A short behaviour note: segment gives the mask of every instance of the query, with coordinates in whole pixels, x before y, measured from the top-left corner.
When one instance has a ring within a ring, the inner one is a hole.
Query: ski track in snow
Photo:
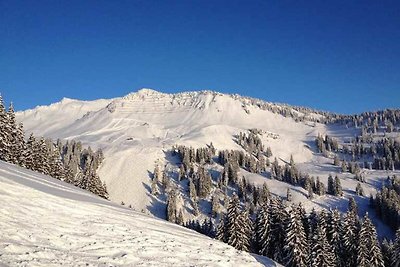
[[[4,162],[0,162],[0,199],[2,206],[0,210],[0,265],[13,266],[264,266],[280,266],[266,258],[239,251],[227,245],[177,225],[142,214],[112,203],[63,182]]]

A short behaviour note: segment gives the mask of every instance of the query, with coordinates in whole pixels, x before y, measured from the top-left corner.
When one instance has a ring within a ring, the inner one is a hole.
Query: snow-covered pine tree
[[[106,199],[108,198],[108,193],[105,184],[103,183],[102,182],[89,162],[88,162],[84,172],[82,178],[79,182],[78,187],[89,191],[97,195]]]
[[[287,194],[286,198],[287,202],[291,202],[292,200],[292,194],[290,188],[287,189]]]
[[[235,248],[243,251],[249,252],[251,248],[251,244],[253,231],[253,222],[250,217],[249,213],[251,212],[246,208],[245,210],[240,213],[239,221],[240,223],[240,234],[241,238],[239,243],[235,246]]]
[[[400,229],[398,229],[396,233],[396,237],[393,246],[393,260],[392,258],[393,267],[400,267]]]
[[[199,209],[198,200],[196,199],[192,200],[191,201],[191,202],[193,210],[193,214],[194,216],[198,216],[200,212]]]
[[[180,209],[176,218],[176,224],[180,225],[184,225],[185,222],[185,218],[183,213],[183,209]]]
[[[331,195],[336,195],[335,193],[335,189],[334,180],[331,174],[329,174],[328,178],[328,182],[327,193]]]
[[[310,256],[311,256],[310,262],[312,267],[331,267],[335,266],[335,256],[332,248],[327,239],[325,227],[322,221],[319,221],[317,225],[316,234],[314,241],[311,248],[311,252]]]
[[[307,190],[308,192],[307,198],[311,200],[314,198],[314,192],[312,187],[311,186],[309,187],[308,188]]]
[[[285,234],[286,236],[285,228],[285,224],[287,220],[288,216],[286,209],[285,211],[285,206],[283,202],[280,198],[275,197],[271,197],[269,208],[270,229],[269,242],[268,241],[269,246],[267,256],[278,262],[284,262],[284,249],[283,251],[284,244]]]
[[[268,208],[268,207],[266,203],[260,207],[256,215],[255,230],[254,236],[255,250],[256,253],[262,255],[266,256],[269,248],[269,240],[270,226]]]
[[[184,164],[181,164],[179,170],[178,176],[178,180],[180,181],[186,178],[186,174],[185,169],[183,165]]]
[[[32,170],[35,170],[35,165],[34,152],[36,141],[35,137],[31,134],[28,139],[26,143],[26,148],[23,155],[25,163],[25,167]]]
[[[227,213],[227,219],[226,223],[227,231],[227,243],[232,246],[236,248],[241,250],[248,251],[250,247],[251,231],[251,224],[250,220],[246,211],[242,212],[240,209],[240,204],[239,199],[235,193],[229,203]]]
[[[384,264],[385,267],[389,267],[393,266],[393,261],[392,263],[393,255],[393,243],[392,241],[388,241],[385,237],[384,240],[382,242],[381,247]]]
[[[203,166],[200,166],[197,171],[198,183],[198,196],[201,198],[205,198],[207,197],[211,190],[212,183],[210,174],[205,170]]]
[[[315,209],[316,208],[313,208],[308,216],[307,225],[308,223],[308,228],[309,229],[305,228],[305,232],[307,233],[307,237],[309,241],[311,247],[312,247],[314,240],[315,235],[316,237],[316,233],[318,221],[318,215]]]
[[[22,123],[19,123],[17,127],[17,132],[16,136],[18,149],[16,150],[18,151],[17,155],[18,161],[18,165],[23,166],[21,167],[26,167],[25,162],[26,144],[25,140],[25,136]]]
[[[197,193],[195,185],[192,178],[189,178],[189,196],[191,200],[191,201],[195,201],[197,198]]]
[[[175,190],[173,189],[169,192],[168,197],[166,209],[167,213],[167,220],[171,222],[176,223],[178,214],[177,205],[177,194]]]
[[[316,193],[321,196],[324,195],[325,195],[326,191],[325,186],[322,182],[321,183],[319,177],[317,177],[316,186]]]
[[[334,183],[335,189],[335,195],[338,196],[343,196],[343,190],[341,184],[340,178],[339,178],[336,174]]]
[[[7,161],[14,164],[18,164],[20,155],[22,153],[21,148],[21,144],[19,143],[21,138],[18,137],[17,126],[13,104],[11,103],[8,110],[7,115],[7,119],[6,130],[8,146],[8,157]]]
[[[267,183],[264,183],[260,192],[258,196],[258,202],[261,206],[268,203],[271,195],[270,196],[270,192]]]
[[[338,209],[334,209],[329,212],[327,224],[327,235],[328,241],[331,245],[333,247],[333,251],[336,257],[336,266],[341,266],[340,264],[341,260],[343,257],[343,253],[342,232],[343,230],[341,217],[339,212]]]
[[[45,140],[43,137],[35,143],[34,148],[35,169],[36,170],[41,173],[44,174],[48,175],[50,170],[49,157],[49,151]]]
[[[341,260],[343,266],[355,267],[357,263],[357,251],[358,237],[360,226],[359,220],[358,219],[358,215],[353,211],[349,211],[344,215],[343,226],[343,230],[342,234],[343,238],[343,252]]]
[[[169,188],[170,182],[167,172],[167,171],[165,168],[162,172],[161,179],[162,186],[164,189],[165,190]]]
[[[155,196],[159,195],[160,191],[159,192],[158,181],[157,183],[158,179],[157,181],[156,176],[154,176],[151,182],[151,193],[154,197]]]
[[[368,213],[364,216],[359,233],[357,251],[357,267],[384,267],[384,263],[375,228],[371,221],[368,217]]]
[[[72,171],[70,166],[66,165],[64,168],[65,171],[64,176],[64,181],[71,184],[75,184],[75,175],[73,171]]]
[[[358,214],[358,207],[356,202],[354,198],[352,197],[349,198],[348,209],[349,211],[355,213],[356,217]]]
[[[301,210],[301,205],[300,207],[292,205],[290,217],[286,226],[285,244],[284,249],[286,254],[285,259],[285,266],[292,267],[304,267],[308,266],[308,246],[306,234],[303,227],[303,224],[300,212]]]
[[[228,241],[227,236],[228,238],[227,231],[227,215],[225,214],[223,214],[220,219],[219,223],[217,227],[216,238],[217,239],[223,242],[227,243]]]
[[[217,194],[215,192],[212,198],[211,209],[212,218],[213,217],[217,217],[217,216],[220,212],[221,206],[220,208],[219,198]]]
[[[8,122],[7,115],[4,104],[2,96],[0,94],[0,160],[8,161],[8,150],[9,152],[8,143],[8,133],[7,128]]]
[[[50,176],[51,176],[60,180],[64,180],[65,178],[65,170],[63,164],[61,160],[61,156],[58,147],[54,147],[50,152],[49,150],[50,156],[49,172]]]

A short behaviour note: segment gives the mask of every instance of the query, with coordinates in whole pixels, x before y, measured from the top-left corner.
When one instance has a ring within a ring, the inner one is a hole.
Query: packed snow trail
[[[0,161],[0,200],[2,204],[0,211],[0,265],[13,266],[264,266],[280,266],[267,258],[239,251],[221,242],[213,240],[188,229],[148,216],[109,202],[80,189],[52,178]]]

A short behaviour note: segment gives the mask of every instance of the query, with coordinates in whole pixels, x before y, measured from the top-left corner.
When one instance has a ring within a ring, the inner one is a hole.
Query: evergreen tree
[[[189,196],[192,201],[195,201],[197,198],[197,192],[195,187],[195,183],[194,185],[192,178],[189,178]]]
[[[180,181],[186,178],[186,174],[183,164],[181,164],[179,170],[178,176],[178,180]]]
[[[267,183],[264,182],[263,186],[262,187],[261,191],[258,196],[258,202],[260,205],[264,205],[264,204],[268,203],[271,196],[270,193]]]
[[[256,217],[255,228],[255,250],[258,254],[266,256],[268,252],[269,248],[269,242],[270,226],[268,209],[267,204],[263,204],[265,205],[261,206],[257,213]]]
[[[344,215],[343,226],[343,234],[342,232],[343,239],[343,257],[341,258],[342,262],[342,266],[355,267],[357,262],[357,253],[358,235],[360,226],[357,214],[353,211],[349,211]]]
[[[283,203],[283,201],[275,197],[271,199],[269,209],[270,230],[269,241],[269,246],[267,256],[274,260],[278,262],[284,262],[284,249],[283,251],[285,237],[286,233],[285,228],[285,224],[287,220],[288,216]]]
[[[156,176],[154,176],[151,182],[151,194],[155,196],[159,195],[160,192],[159,189],[157,181]]]
[[[331,245],[333,247],[333,251],[336,257],[336,266],[340,266],[341,260],[343,257],[343,251],[342,234],[343,230],[341,218],[340,213],[337,209],[332,210],[334,211],[331,210],[328,217],[327,230],[327,235],[328,241]]]
[[[167,203],[167,220],[171,222],[176,223],[178,214],[178,209],[177,204],[178,206],[177,199],[177,194],[175,190],[171,190],[169,193]]]
[[[284,250],[285,248],[286,255],[285,266],[292,267],[290,266],[296,267],[307,266],[308,248],[307,240],[305,232],[303,227],[303,223],[301,219],[301,215],[298,208],[293,205],[290,213],[290,217],[286,228],[285,245]]]
[[[393,266],[396,267],[400,267],[400,229],[398,229],[396,233],[396,236],[393,247],[393,260],[392,258]]]
[[[8,154],[7,161],[14,164],[18,164],[19,162],[19,158],[22,153],[21,148],[20,139],[18,136],[17,127],[14,109],[12,103],[11,103],[8,110],[7,115],[6,131],[7,139]]]
[[[212,181],[210,174],[205,170],[203,166],[200,166],[198,169],[197,176],[198,174],[198,196],[201,198],[206,198],[210,192],[211,191]]]
[[[191,201],[192,205],[193,211],[194,216],[198,216],[200,212],[199,209],[198,204],[198,200],[196,199]]]
[[[235,194],[229,203],[228,207],[227,220],[227,243],[232,246],[236,248],[241,250],[248,251],[250,247],[250,242],[251,224],[247,212],[241,212],[240,207],[239,198]]]
[[[357,195],[362,196],[364,196],[364,191],[360,183],[358,183],[356,187],[356,191],[355,189]]]
[[[15,156],[17,159],[18,165],[20,165],[22,167],[26,167],[25,160],[26,162],[25,156],[26,158],[26,149],[25,136],[22,123],[19,123],[17,129],[16,134],[17,152]]]
[[[335,261],[335,256],[333,252],[332,253],[332,248],[328,242],[326,234],[325,228],[322,222],[318,222],[316,231],[316,235],[314,238],[315,242],[314,240],[311,251],[311,266],[315,267],[313,266],[320,267],[318,266],[325,267],[334,266]]]
[[[363,220],[359,233],[357,251],[357,267],[384,267],[384,263],[383,258],[377,237],[376,231],[374,226],[368,217],[368,214],[366,214]]]
[[[386,239],[384,239],[381,245],[382,255],[385,267],[390,267],[394,265],[392,261],[393,259],[393,242],[390,241],[390,242]]]
[[[328,179],[328,184],[327,193],[331,195],[336,195],[335,191],[335,187],[334,180],[331,174],[329,174]]]
[[[335,184],[334,182],[335,191],[335,195],[338,196],[343,196],[343,192],[340,179],[336,174],[335,179]]]
[[[34,158],[34,151],[36,143],[36,140],[32,133],[28,139],[26,144],[26,148],[24,152],[24,155],[25,167],[31,170],[37,170],[35,169],[36,165],[36,162]]]
[[[81,180],[76,182],[78,182],[78,187],[83,188],[81,189],[87,190],[97,195],[106,199],[108,198],[108,193],[105,184],[101,182],[100,178],[99,177],[91,166],[89,161],[87,161],[84,173]]]
[[[49,172],[50,176],[64,181],[65,176],[65,172],[61,157],[60,153],[57,147],[54,147],[52,151],[48,152],[50,153],[50,155]]]
[[[218,215],[220,211],[220,207],[219,198],[217,194],[214,194],[212,198],[212,203],[211,207],[212,207],[211,209],[212,217],[217,217],[217,215]]]
[[[184,214],[183,215],[183,211],[184,210],[180,209],[178,214],[176,218],[176,224],[180,225],[184,225],[185,221]]]
[[[350,197],[349,200],[348,209],[349,211],[354,213],[357,217],[358,211],[358,207],[356,202],[354,198],[352,197]]]
[[[347,165],[345,161],[343,160],[341,165],[341,169],[342,173],[347,172]]]
[[[325,195],[326,191],[325,186],[321,181],[320,183],[319,177],[317,177],[316,186],[316,193],[321,196],[324,195]]]
[[[314,198],[314,194],[313,189],[310,185],[310,187],[308,187],[308,196],[307,194],[308,199],[312,200]]]
[[[221,218],[217,228],[216,239],[220,240],[221,241],[226,243],[228,242],[227,225],[227,215],[222,215]]]
[[[9,143],[8,138],[8,131],[7,127],[8,123],[7,115],[2,97],[0,94],[0,160],[2,160],[7,161],[8,159],[9,148],[8,143]]]

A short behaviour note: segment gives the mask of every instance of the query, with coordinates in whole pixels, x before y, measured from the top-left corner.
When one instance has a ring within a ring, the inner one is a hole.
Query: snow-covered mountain
[[[207,91],[172,94],[165,94],[149,89],[143,89],[123,97],[107,100],[84,101],[65,99],[57,103],[17,113],[17,119],[24,123],[25,130],[39,136],[80,140],[86,145],[104,150],[106,159],[99,170],[100,177],[106,182],[112,200],[132,204],[137,210],[146,209],[151,204],[143,185],[151,185],[148,173],[153,171],[156,160],[165,161],[165,151],[175,144],[182,144],[197,147],[212,143],[219,149],[240,148],[231,138],[238,132],[252,128],[258,128],[270,133],[267,142],[277,157],[287,161],[292,153],[298,163],[313,160],[313,153],[306,145],[314,140],[317,131],[325,131],[322,124],[314,128],[314,123],[297,123],[291,118],[286,118],[277,113],[262,109],[247,98]]]
[[[327,184],[328,175],[339,173],[340,167],[332,166],[332,159],[323,156],[316,151],[315,140],[318,134],[328,134],[342,142],[354,137],[361,129],[349,128],[344,125],[335,125],[319,123],[332,114],[244,97],[208,91],[190,92],[174,94],[167,94],[148,89],[143,89],[122,97],[106,100],[84,101],[65,99],[57,103],[17,113],[17,119],[23,123],[27,132],[33,132],[35,135],[69,140],[76,139],[93,148],[103,148],[105,159],[99,170],[100,177],[106,184],[112,201],[118,203],[122,201],[127,205],[131,205],[137,210],[149,212],[161,217],[165,212],[165,207],[158,207],[150,194],[151,176],[156,163],[166,164],[172,160],[168,151],[175,144],[197,147],[202,147],[212,142],[217,149],[242,149],[235,141],[234,136],[240,132],[255,128],[262,131],[261,137],[264,144],[272,149],[274,155],[282,165],[289,162],[291,154],[300,170],[314,176],[319,176],[322,182]],[[338,208],[344,211],[347,207],[347,196],[355,196],[360,206],[361,213],[368,211],[368,197],[356,197],[354,190],[358,183],[350,173],[341,173],[340,177],[344,191],[345,197],[323,196],[310,201],[307,197],[307,191],[302,188],[246,171],[240,170],[247,180],[260,185],[266,182],[272,193],[282,196],[286,195],[287,188],[292,188],[293,200],[302,202],[306,208]],[[382,184],[388,176],[397,172],[380,171],[363,169],[366,181],[363,185],[366,196],[376,192],[377,186]],[[378,230],[385,233],[387,229],[382,225]]]
[[[189,266],[258,266],[280,266],[267,258],[239,251],[228,245],[174,224],[139,213],[115,204],[48,176],[43,175],[0,161],[0,198],[2,205],[0,212],[0,265],[19,266]]]

